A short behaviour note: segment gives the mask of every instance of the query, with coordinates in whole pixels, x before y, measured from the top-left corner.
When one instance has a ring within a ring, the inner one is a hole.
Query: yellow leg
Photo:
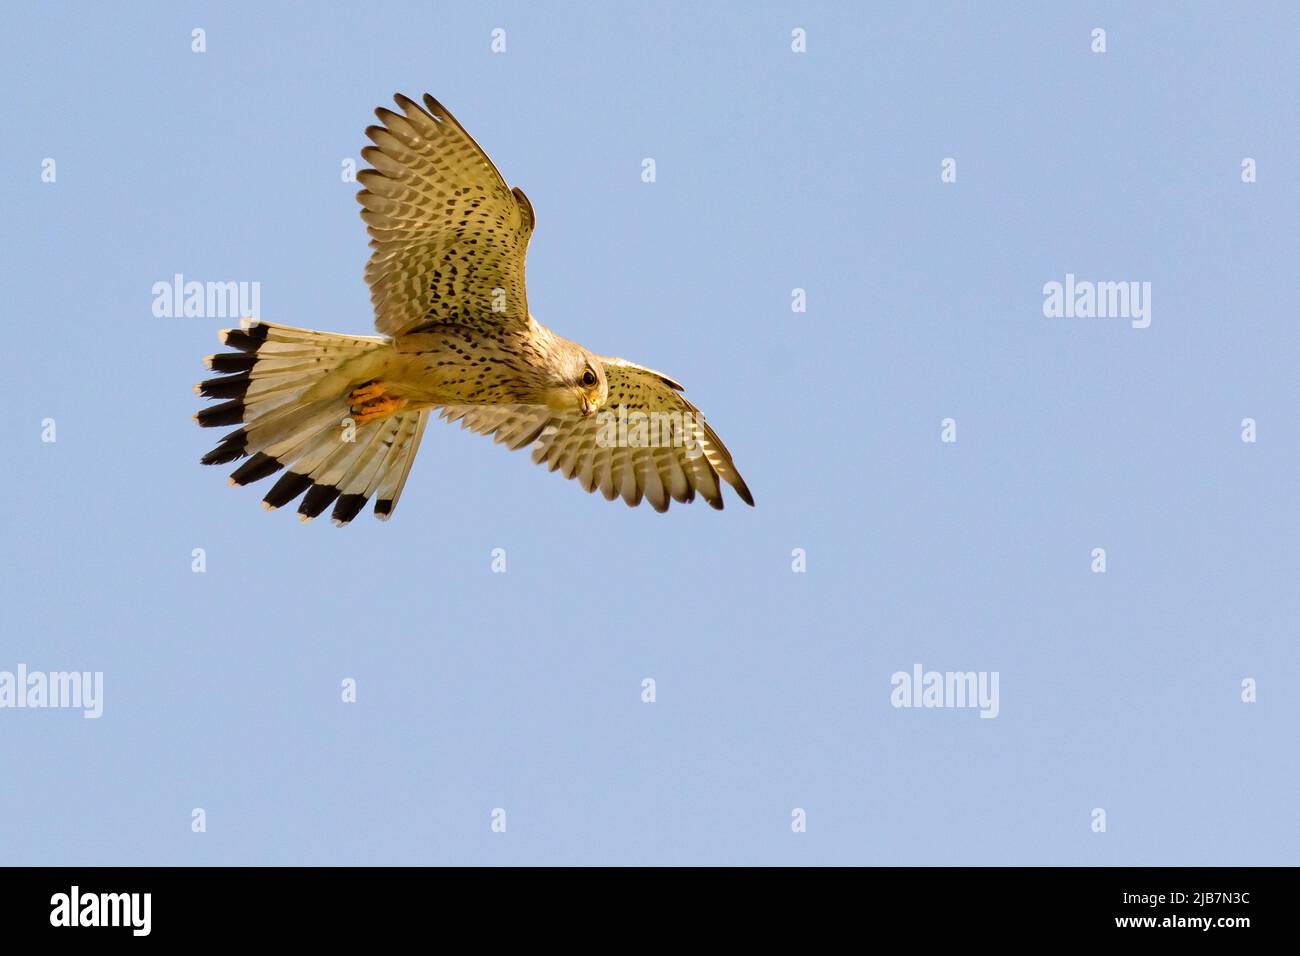
[[[357,425],[363,425],[369,422],[390,416],[408,405],[408,399],[394,397],[387,394],[385,384],[381,382],[374,382],[354,390],[349,396],[350,413]]]
[[[385,386],[379,382],[373,382],[355,389],[349,396],[349,404],[352,406],[360,406],[367,402],[385,395]]]
[[[352,409],[352,416],[357,425],[363,425],[369,422],[390,416],[403,408],[408,404],[408,400],[404,398],[399,399],[384,397],[367,403],[359,408]]]

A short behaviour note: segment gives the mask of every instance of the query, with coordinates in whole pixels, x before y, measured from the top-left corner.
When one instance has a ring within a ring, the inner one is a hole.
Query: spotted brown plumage
[[[399,93],[395,98],[401,114],[381,107],[376,112],[382,124],[365,130],[374,145],[362,149],[362,156],[373,168],[357,174],[364,188],[358,195],[373,250],[364,276],[372,291],[376,329],[394,337],[439,323],[458,323],[488,334],[505,324],[525,328],[528,318],[524,273],[526,249],[535,221],[531,205],[521,190],[510,188],[486,154],[443,106],[426,93],[423,108]]]
[[[194,416],[202,426],[238,426],[201,460],[208,465],[244,460],[231,475],[231,485],[246,485],[278,474],[263,503],[271,511],[301,498],[297,513],[307,521],[329,509],[336,524],[348,524],[373,497],[378,518],[391,516],[405,484],[429,416],[433,411],[514,449],[532,446],[534,461],[633,507],[645,499],[659,512],[699,495],[715,508],[723,508],[723,481],[751,506],[752,496],[719,438],[672,378],[625,360],[598,355],[540,325],[528,312],[524,272],[528,242],[537,220],[523,191],[510,187],[486,154],[446,109],[426,93],[421,105],[399,94],[396,110],[377,109],[380,125],[369,127],[358,196],[372,249],[366,269],[379,337],[343,335],[249,321],[220,335],[229,350],[207,358],[216,375],[195,386],[196,392],[217,402]]]

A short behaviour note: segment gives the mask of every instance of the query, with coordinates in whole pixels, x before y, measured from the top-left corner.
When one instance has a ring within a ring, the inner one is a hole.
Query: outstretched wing
[[[658,512],[666,511],[672,498],[680,502],[692,502],[697,492],[716,510],[724,508],[719,478],[730,484],[742,500],[752,506],[753,498],[724,445],[693,404],[680,395],[680,386],[662,374],[622,360],[602,357],[609,390],[607,405],[595,416],[555,415],[542,405],[450,406],[441,412],[443,418],[487,435],[513,450],[533,444],[533,460],[578,481],[589,492],[599,489],[608,500],[621,496],[630,507],[646,499]]]
[[[358,194],[373,250],[364,274],[371,289],[377,331],[393,337],[435,323],[458,323],[486,332],[507,323],[527,323],[525,264],[527,244],[535,223],[531,205],[521,190],[510,188],[485,153],[445,108],[426,93],[423,107],[399,93],[395,98],[401,114],[381,107],[375,111],[383,125],[365,130],[374,145],[362,149],[362,157],[373,167],[357,174],[365,188]]]

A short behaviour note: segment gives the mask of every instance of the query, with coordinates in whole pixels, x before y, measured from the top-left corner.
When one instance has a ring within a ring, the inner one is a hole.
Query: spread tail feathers
[[[347,336],[244,320],[242,328],[221,331],[222,343],[236,350],[207,357],[207,365],[220,375],[195,385],[196,394],[219,401],[194,415],[199,424],[206,427],[239,425],[200,460],[205,464],[224,464],[247,457],[229,477],[232,485],[245,485],[285,470],[262,501],[269,511],[283,506],[304,495],[297,511],[303,521],[311,520],[333,504],[332,519],[340,527],[351,521],[374,495],[376,517],[386,521],[397,504],[426,424],[427,410],[406,411],[359,425],[352,418],[348,397],[355,382],[342,373],[336,389],[326,377],[346,366],[364,369],[366,356],[388,347],[383,338]]]

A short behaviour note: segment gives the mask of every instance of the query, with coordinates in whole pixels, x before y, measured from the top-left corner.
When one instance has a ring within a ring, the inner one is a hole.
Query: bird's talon
[[[373,398],[359,402],[352,401],[358,395],[355,391],[349,400],[353,402],[350,409],[352,418],[357,425],[363,425],[369,422],[390,416],[403,408],[408,404],[408,400],[404,398],[394,398],[383,394],[382,386],[371,386],[379,388],[381,397]]]
[[[373,382],[355,389],[349,396],[349,404],[354,407],[360,406],[372,400],[383,396],[385,392],[385,388],[381,383]]]

